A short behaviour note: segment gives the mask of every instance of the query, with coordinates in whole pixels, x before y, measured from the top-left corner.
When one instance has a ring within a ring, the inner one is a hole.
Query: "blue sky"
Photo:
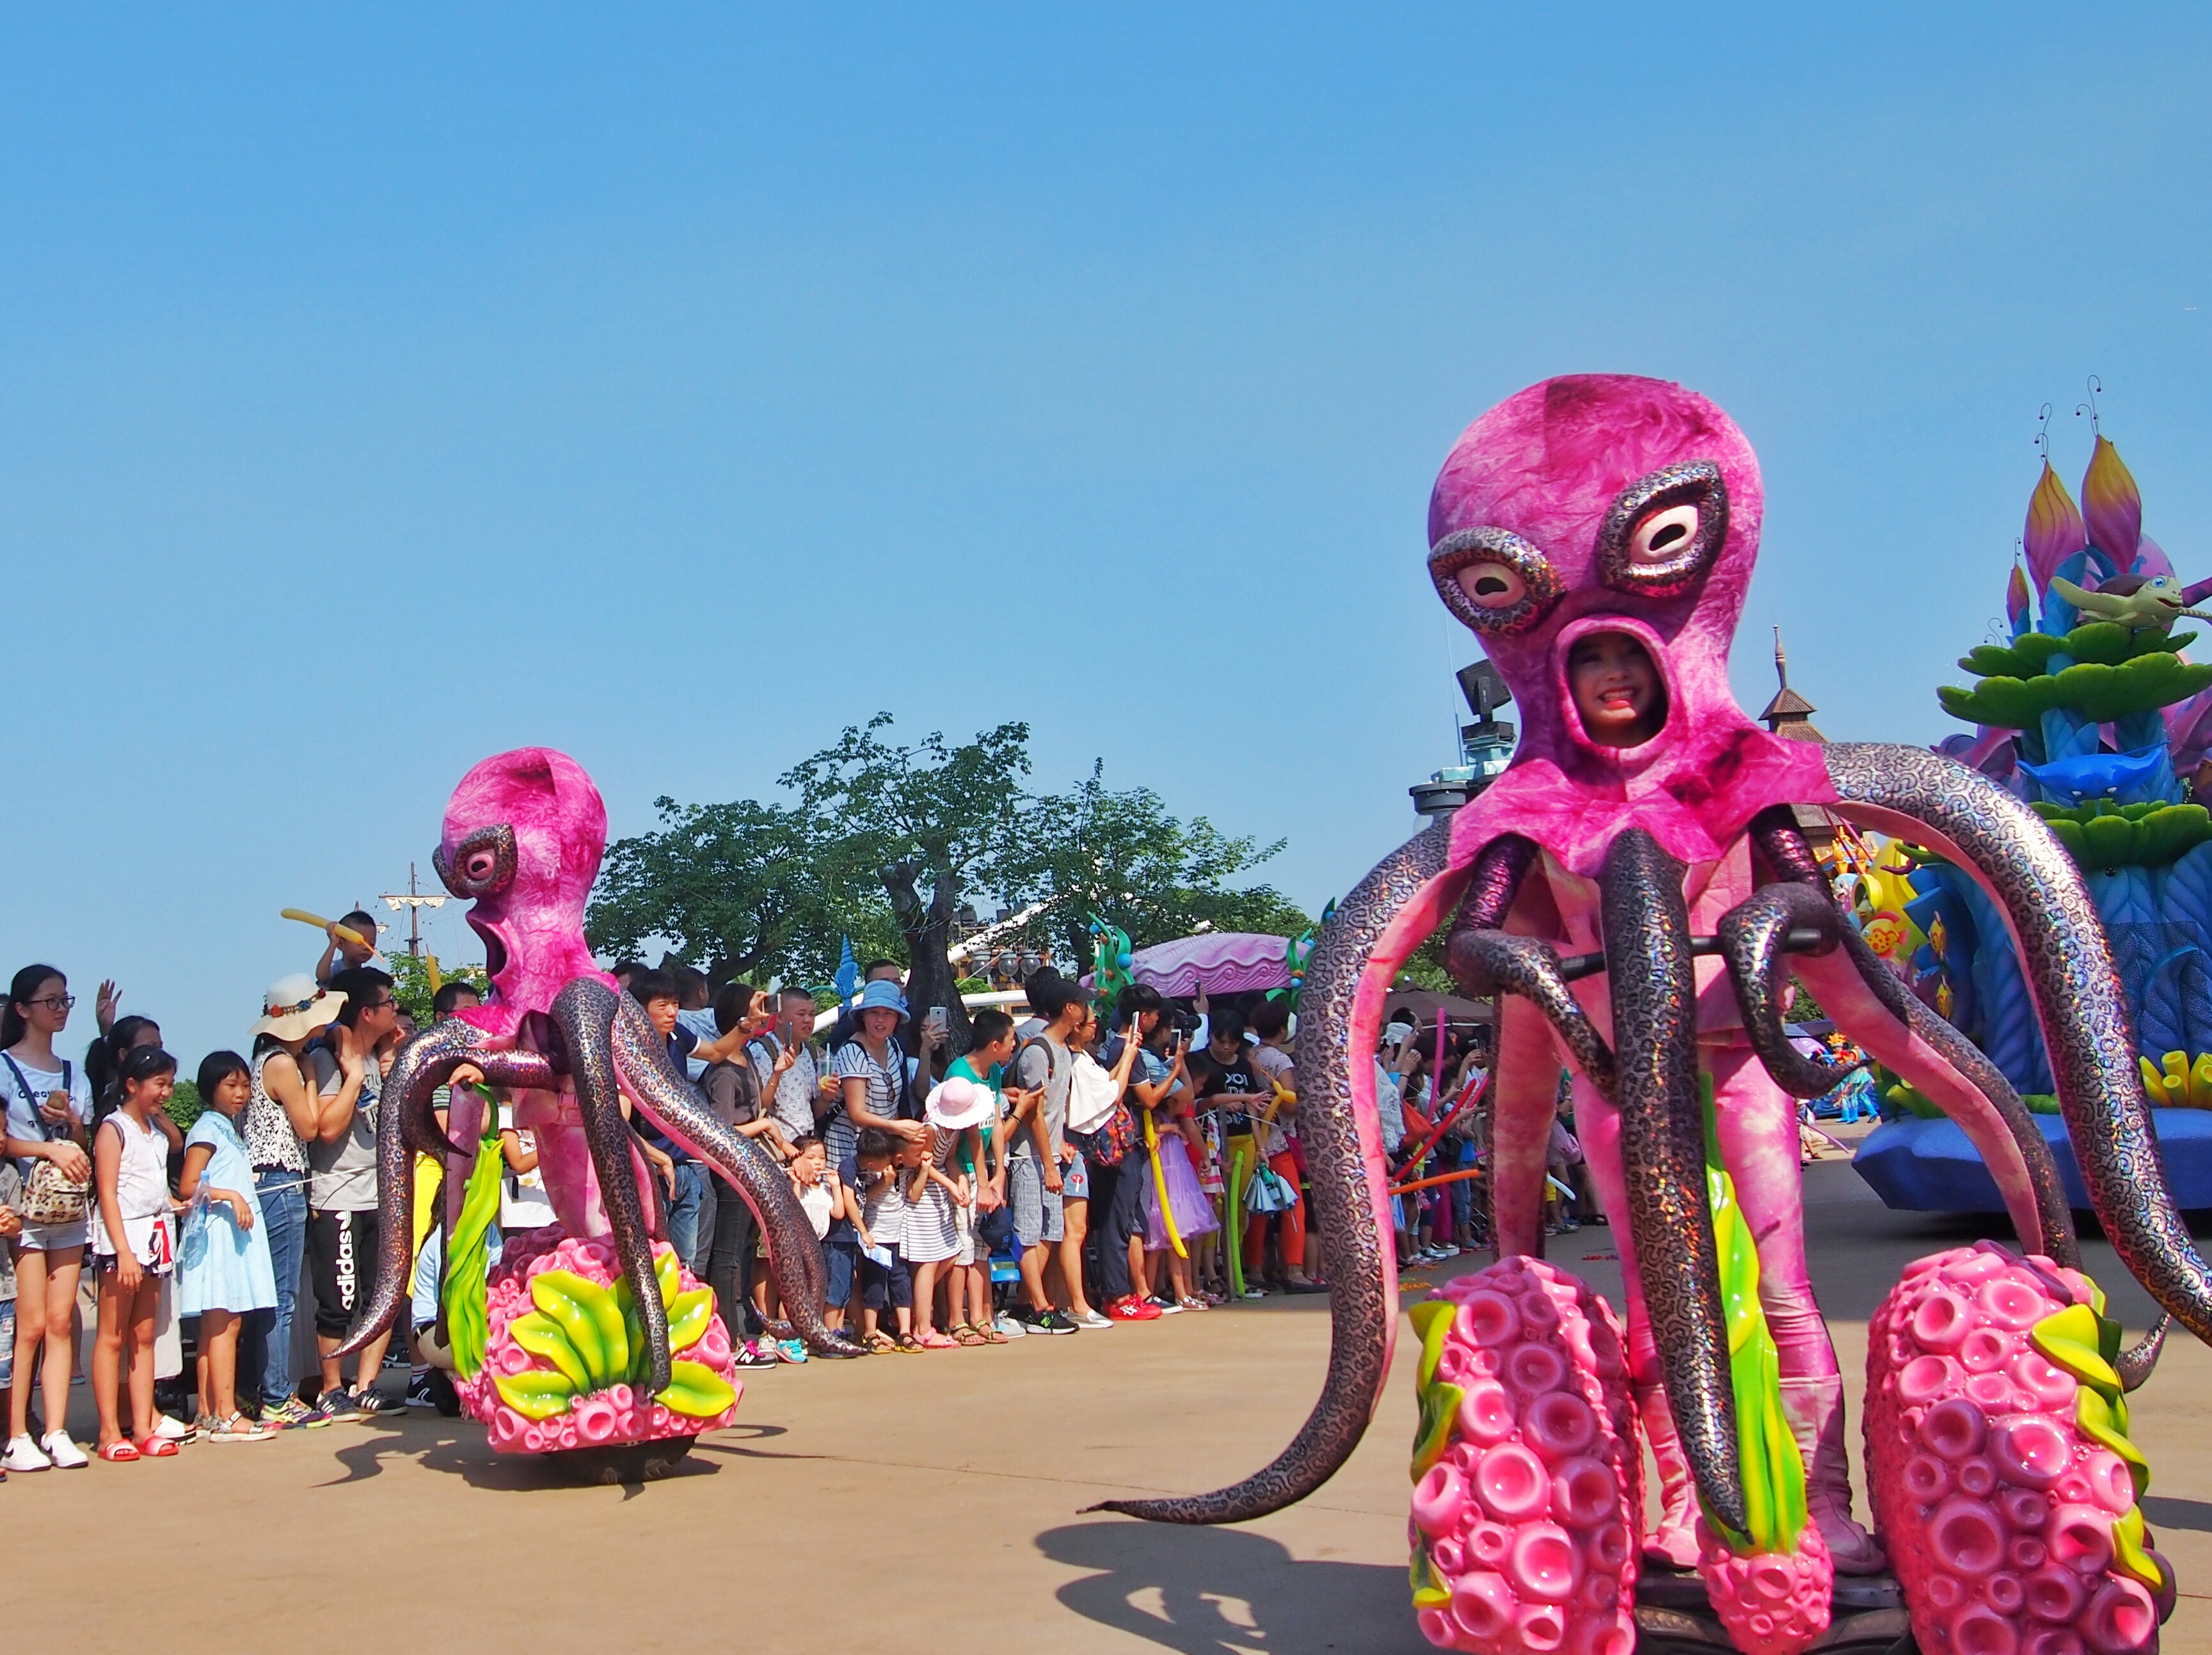
[[[1498,397],[1553,372],[1618,369],[1679,379],[1720,399],[1759,447],[1770,492],[1765,548],[1735,667],[1754,711],[1771,690],[1770,625],[1831,736],[1929,742],[1948,731],[1932,691],[1996,615],[2049,399],[2069,484],[2087,457],[2082,377],[2103,376],[2105,424],[2143,485],[2147,524],[2189,579],[2208,574],[2208,22],[2199,12],[2025,7],[1705,10],[1458,6],[1344,11],[1222,7],[661,11],[649,19],[556,8],[9,13],[0,32],[0,494],[9,728],[0,961],[53,960],[82,993],[112,973],[187,1060],[240,1037],[264,985],[316,952],[280,906],[338,909],[424,870],[451,785],[477,757],[526,742],[565,748],[598,778],[618,834],[647,827],[653,797],[737,797],[880,707],[913,732],[1030,719],[1043,782],[1107,768],[1230,830],[1291,840],[1272,876],[1310,906],[1342,890],[1415,826],[1404,788],[1450,756],[1451,669],[1472,657],[1421,577],[1427,488],[1457,431]]]

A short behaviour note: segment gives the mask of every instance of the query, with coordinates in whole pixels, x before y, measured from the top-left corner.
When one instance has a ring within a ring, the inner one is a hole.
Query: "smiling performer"
[[[1752,447],[1721,409],[1680,386],[1625,375],[1573,375],[1528,387],[1476,420],[1448,456],[1430,501],[1427,576],[1507,681],[1525,722],[1512,764],[1484,793],[1384,859],[1318,933],[1300,992],[1300,1120],[1332,1298],[1331,1360],[1321,1399],[1288,1449],[1248,1480],[1207,1494],[1109,1503],[1153,1520],[1226,1523],[1268,1513],[1316,1489],[1352,1452],[1382,1393],[1398,1314],[1372,1053],[1398,967],[1447,924],[1446,963],[1465,992],[1498,1001],[1491,1178],[1499,1262],[1416,1306],[1413,1608],[1432,1642],[1486,1655],[1565,1648],[1627,1655],[1641,1571],[1693,1563],[1727,1639],[1757,1655],[1805,1651],[1830,1627],[1834,1573],[1877,1570],[1884,1555],[1851,1513],[1841,1375],[1807,1276],[1796,1106],[1847,1072],[1794,1050],[1782,1027],[1794,974],[1850,1040],[1947,1110],[1973,1141],[2005,1200],[2019,1250],[1985,1242],[1916,1262],[1869,1330],[1869,1481],[1923,1650],[2152,1649],[2175,1586],[2136,1505],[2148,1473],[2128,1438],[2121,1390],[2144,1373],[2086,1276],[2049,1144],[1989,1058],[1908,993],[1847,922],[1796,819],[1809,805],[1925,846],[1983,885],[2014,936],[2090,1200],[2122,1263],[2185,1328],[2212,1341],[2212,1277],[2174,1207],[2149,1127],[2119,975],[2079,870],[2039,816],[1982,775],[1921,749],[1788,742],[1760,728],[1734,701],[1725,664],[1757,553],[1764,492]],[[1545,1159],[1559,1066],[1573,1070],[1577,1131],[1622,1258],[1627,1330],[1585,1282],[1541,1261]],[[1660,1521],[1646,1530],[1641,1437],[1662,1468]]]

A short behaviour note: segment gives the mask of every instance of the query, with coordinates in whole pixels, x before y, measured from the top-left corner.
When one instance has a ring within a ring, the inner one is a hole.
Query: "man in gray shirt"
[[[1020,1047],[1015,1063],[1018,1086],[1025,1090],[1042,1089],[1042,1108],[1015,1129],[1008,1159],[1009,1194],[1027,1309],[1015,1313],[1030,1331],[1072,1335],[1079,1326],[1050,1302],[1042,1281],[1048,1248],[1062,1240],[1064,1231],[1061,1166],[1073,1064],[1067,1041],[1086,1020],[1090,997],[1073,983],[1055,979],[1049,985],[1031,985],[1031,1003],[1048,1021],[1043,1034]],[[1040,995],[1048,997],[1048,1004],[1037,1005]]]
[[[305,1147],[309,1167],[309,1220],[307,1250],[315,1301],[315,1331],[322,1374],[317,1409],[328,1421],[356,1421],[372,1416],[383,1406],[374,1388],[390,1335],[380,1335],[361,1351],[355,1389],[343,1388],[337,1352],[374,1282],[380,1239],[377,1204],[376,1123],[380,1074],[376,1049],[398,1028],[398,1008],[389,974],[362,966],[334,974],[330,987],[347,998],[326,1035],[307,1049],[319,1094],[317,1134]]]
[[[802,988],[781,990],[778,1022],[752,1042],[748,1050],[769,1110],[789,1143],[820,1132],[819,1118],[829,1103],[819,1089],[819,1071],[809,1042],[816,1015],[813,997]],[[778,1076],[775,1066],[786,1049],[794,1052],[793,1063]]]

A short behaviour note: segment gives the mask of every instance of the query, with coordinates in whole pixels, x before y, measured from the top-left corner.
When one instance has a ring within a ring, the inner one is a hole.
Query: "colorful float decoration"
[[[2130,1017],[2141,1088],[2152,1106],[2167,1178],[2183,1207],[2212,1205],[2212,815],[2197,792],[2212,783],[2212,667],[2186,658],[2199,634],[2181,627],[2212,584],[2182,585],[2163,550],[2142,531],[2141,494],[2114,444],[2098,432],[2077,506],[2046,458],[2029,500],[2021,561],[2008,577],[2006,640],[1978,646],[1958,663],[1977,682],[1937,692],[1945,711],[1977,726],[1944,748],[2023,799],[2044,819],[2076,864],[2110,943]],[[1895,844],[1858,912],[1870,944],[1893,914],[1918,933],[1907,973],[1916,994],[1970,1037],[2020,1094],[2051,1143],[2072,1205],[2088,1204],[2031,993],[2003,915],[1964,867],[1907,843]],[[1862,1175],[1893,1205],[1921,1210],[1997,1211],[2002,1203],[1978,1153],[1918,1090],[1885,1075],[1881,1083],[1896,1121],[1861,1147]]]

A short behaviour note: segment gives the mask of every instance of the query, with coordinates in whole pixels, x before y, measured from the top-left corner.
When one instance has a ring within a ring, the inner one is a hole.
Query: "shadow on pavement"
[[[2191,1499],[2145,1494],[2140,1501],[2142,1513],[2154,1528],[2174,1528],[2212,1534],[2212,1503]]]
[[[1224,1655],[1255,1649],[1279,1652],[1359,1651],[1364,1655],[1425,1655],[1431,1648],[1413,1622],[1404,1567],[1296,1559],[1273,1539],[1242,1530],[1158,1525],[1115,1519],[1054,1529],[1038,1536],[1036,1544],[1052,1561],[1096,1573],[1058,1589],[1059,1601],[1084,1617],[1186,1655]]]

